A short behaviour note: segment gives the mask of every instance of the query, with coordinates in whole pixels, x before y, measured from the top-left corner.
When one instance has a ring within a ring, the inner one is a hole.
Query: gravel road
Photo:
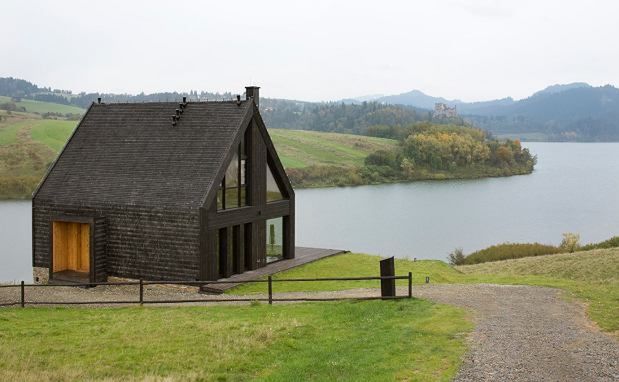
[[[586,316],[584,305],[561,298],[561,291],[556,289],[525,286],[508,286],[481,284],[473,285],[430,285],[414,286],[413,292],[416,297],[463,307],[471,311],[476,327],[470,339],[470,349],[455,380],[462,381],[619,381],[619,341],[599,331]],[[27,291],[27,301],[86,301],[94,299],[112,301],[137,301],[137,287],[99,287],[90,289],[72,288],[32,288]],[[234,299],[234,295],[210,296],[196,293],[194,288],[158,287],[147,287],[144,297],[151,300],[175,298],[180,299]],[[380,292],[375,289],[357,289],[345,291],[312,293],[277,293],[275,298],[308,297],[312,298],[377,296]],[[0,303],[19,300],[18,289],[0,289]],[[398,290],[398,294],[406,294],[406,288]]]
[[[619,381],[619,342],[598,330],[586,316],[584,306],[562,299],[560,290],[526,286],[480,285],[432,285],[415,288],[415,296],[467,308],[473,311],[476,327],[471,338],[471,347],[455,380],[460,381]]]

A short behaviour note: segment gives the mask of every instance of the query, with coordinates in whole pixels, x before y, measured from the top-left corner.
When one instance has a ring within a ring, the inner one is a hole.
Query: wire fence
[[[274,279],[271,275],[266,279],[248,280],[241,283],[267,283],[267,297],[254,296],[233,298],[212,298],[205,294],[203,298],[195,298],[181,299],[175,298],[145,299],[145,287],[159,285],[169,285],[202,287],[211,284],[239,284],[239,281],[147,281],[143,280],[133,281],[103,282],[69,283],[27,284],[23,281],[18,284],[0,285],[0,290],[8,288],[17,291],[19,295],[13,301],[5,302],[0,302],[0,307],[15,306],[23,307],[41,305],[73,305],[122,304],[126,305],[137,304],[141,305],[148,304],[214,303],[223,302],[241,302],[264,301],[271,304],[275,302],[318,301],[396,299],[412,298],[412,272],[407,275],[397,276],[342,277],[318,278],[282,278]],[[273,289],[273,285],[279,283],[342,281],[366,281],[369,280],[380,280],[382,287],[386,284],[392,284],[391,292],[387,292],[381,287],[381,296],[355,297],[286,297],[276,298]],[[41,299],[28,299],[27,290],[41,288],[90,288],[98,286],[120,287],[127,286],[137,286],[136,299],[104,300],[73,299],[56,301]],[[403,296],[396,296],[395,280],[408,280],[408,293]]]

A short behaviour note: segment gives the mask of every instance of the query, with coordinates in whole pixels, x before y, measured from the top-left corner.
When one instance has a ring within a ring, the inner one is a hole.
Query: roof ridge
[[[182,100],[174,101],[152,101],[130,102],[103,102],[103,99],[100,104],[95,102],[92,103],[96,106],[101,105],[138,105],[161,104],[177,104],[182,102]],[[197,104],[214,103],[235,103],[239,102],[244,103],[251,101],[249,100],[243,100],[237,101],[237,99],[211,100],[208,99],[204,100],[187,100],[187,103]]]

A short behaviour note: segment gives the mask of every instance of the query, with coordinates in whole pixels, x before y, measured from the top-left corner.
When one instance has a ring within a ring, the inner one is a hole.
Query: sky
[[[397,94],[417,89],[431,95],[466,101],[479,101],[506,97],[523,98],[549,85],[558,83],[587,82],[593,85],[619,84],[618,1],[515,0],[511,1],[467,0],[284,1],[258,0],[204,1],[116,1],[44,1],[20,0],[3,2],[0,11],[4,36],[0,53],[0,76],[22,78],[43,86],[80,91],[128,93],[199,90],[242,93],[247,85],[261,86],[261,97],[322,101],[376,94]]]

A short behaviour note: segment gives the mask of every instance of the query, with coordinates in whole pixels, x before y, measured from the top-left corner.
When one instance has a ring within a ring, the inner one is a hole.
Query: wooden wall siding
[[[104,227],[104,232],[95,234],[95,238],[99,235],[105,235],[105,254],[101,253],[101,247],[96,248],[95,259],[105,258],[101,265],[97,260],[97,267],[105,266],[105,272],[101,273],[101,269],[95,269],[97,279],[105,275],[156,280],[170,280],[174,279],[195,280],[199,275],[199,222],[197,210],[167,210],[124,206],[124,207],[106,207],[92,208],[57,205],[52,206],[33,201],[33,248],[34,266],[48,267],[50,262],[50,235],[49,222],[52,217],[60,214],[69,215],[105,217],[105,222],[97,221],[100,227]]]
[[[102,282],[107,281],[107,270],[106,266],[107,262],[106,255],[106,225],[105,218],[101,217],[96,217],[94,223],[93,237],[94,249],[94,262],[93,266],[94,273],[93,277],[95,282]]]
[[[292,211],[290,215],[283,217],[283,257],[286,259],[293,259],[295,256],[295,243],[294,220],[294,207],[292,207]]]
[[[52,222],[53,246],[53,272],[58,272],[66,270],[71,270],[81,272],[90,272],[90,224],[86,223],[57,221]]]

